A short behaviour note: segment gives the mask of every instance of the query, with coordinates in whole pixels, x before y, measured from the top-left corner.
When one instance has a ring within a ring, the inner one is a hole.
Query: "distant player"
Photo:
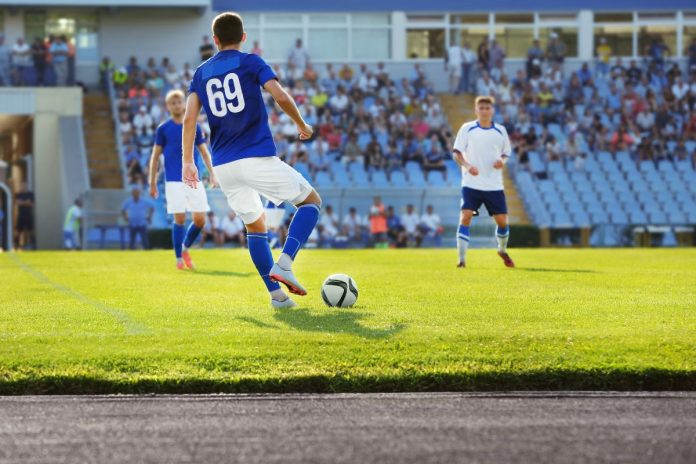
[[[466,253],[470,239],[469,227],[475,212],[484,205],[497,224],[496,235],[498,246],[498,254],[503,260],[506,267],[514,267],[514,263],[507,252],[509,232],[506,201],[503,182],[503,167],[509,158],[511,151],[510,141],[505,127],[493,122],[495,98],[488,96],[478,96],[475,101],[475,111],[477,120],[463,124],[458,133],[454,143],[454,159],[462,167],[462,201],[460,221],[457,240],[459,255],[458,267],[462,268],[466,267]]]
[[[318,221],[321,202],[319,195],[299,173],[278,158],[261,90],[262,85],[296,125],[301,141],[311,138],[313,130],[303,119],[293,99],[278,82],[276,75],[260,56],[239,52],[240,46],[246,39],[241,17],[235,13],[228,12],[217,15],[212,24],[215,43],[219,50],[218,54],[198,67],[191,82],[184,123],[184,155],[183,178],[191,187],[198,184],[198,172],[193,160],[193,152],[196,118],[204,107],[209,120],[214,171],[231,208],[240,216],[247,230],[248,246],[251,257],[271,296],[271,305],[276,308],[287,308],[295,305],[277,283],[283,283],[292,294],[306,295],[306,291],[293,274],[292,265],[297,253],[307,240]],[[274,264],[269,243],[261,194],[275,204],[290,202],[298,208],[289,227],[288,236],[278,262]]]
[[[167,202],[167,214],[174,214],[174,223],[172,227],[172,236],[177,269],[181,270],[185,268],[194,269],[189,250],[205,225],[206,213],[210,210],[203,185],[199,180],[194,189],[182,181],[182,131],[185,108],[185,94],[179,90],[173,90],[166,95],[165,102],[171,117],[161,124],[157,129],[149,167],[150,195],[154,198],[158,198],[157,177],[160,154],[164,153],[165,187],[165,195]],[[195,135],[196,155],[201,154],[210,174],[211,186],[216,184],[210,156],[200,127],[195,125]],[[187,212],[192,212],[192,222],[187,231],[184,226]]]
[[[83,215],[82,206],[82,200],[78,198],[68,210],[65,217],[63,230],[64,238],[64,246],[66,250],[74,250],[79,248],[81,244],[80,239],[80,235],[81,223]]]

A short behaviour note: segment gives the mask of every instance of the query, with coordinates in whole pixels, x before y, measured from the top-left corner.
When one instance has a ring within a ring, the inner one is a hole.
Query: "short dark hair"
[[[213,20],[212,27],[213,34],[218,38],[221,46],[233,45],[241,42],[244,32],[243,22],[241,17],[239,14],[232,12],[226,12],[220,14]]]

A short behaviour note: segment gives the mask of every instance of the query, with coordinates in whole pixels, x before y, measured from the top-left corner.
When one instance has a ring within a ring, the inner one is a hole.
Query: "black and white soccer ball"
[[[323,282],[321,292],[322,298],[326,305],[330,307],[336,307],[347,308],[353,306],[357,300],[358,296],[358,290],[356,282],[350,276],[343,274],[332,274]]]

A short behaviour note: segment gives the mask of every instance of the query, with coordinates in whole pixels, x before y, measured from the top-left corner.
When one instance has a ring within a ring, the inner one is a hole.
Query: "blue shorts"
[[[493,191],[484,191],[463,187],[462,190],[462,198],[461,209],[471,210],[477,213],[481,206],[484,204],[490,216],[504,214],[508,214],[505,195],[503,190]]]

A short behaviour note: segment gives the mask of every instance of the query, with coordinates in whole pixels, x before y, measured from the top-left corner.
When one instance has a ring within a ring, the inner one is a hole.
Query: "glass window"
[[[594,19],[595,23],[612,22],[633,22],[633,14],[629,12],[621,13],[606,13],[603,12],[599,13],[594,13]]]
[[[675,20],[675,12],[673,11],[671,12],[644,12],[638,13],[639,20]]]
[[[328,61],[343,60],[348,59],[348,33],[346,29],[326,28],[322,29],[318,28],[309,29],[308,49],[312,60]]]
[[[489,24],[489,14],[471,14],[469,15],[450,15],[450,24]]]
[[[407,57],[412,59],[423,58],[443,58],[445,45],[445,33],[444,29],[409,29],[407,32]]]
[[[4,31],[4,12],[0,10],[0,33],[3,33]]]
[[[551,22],[572,21],[577,21],[577,13],[565,13],[559,12],[557,13],[543,13],[539,14],[539,18],[541,22]]]
[[[440,22],[444,22],[444,15],[407,15],[407,19],[409,23],[427,23]]]
[[[691,45],[693,40],[696,39],[696,25],[689,25],[684,27],[683,39],[683,43],[684,49],[683,56],[689,57],[688,50]]]
[[[451,30],[450,43],[462,46],[467,42],[472,50],[476,51],[480,43],[485,40],[487,41],[489,36],[488,30],[488,26],[477,26],[475,27],[466,27],[454,29]]]
[[[265,29],[264,34],[264,43],[261,44],[266,59],[273,60],[279,60],[286,61],[293,46],[298,38],[302,38],[302,29]],[[311,48],[309,51],[311,57]]]
[[[313,14],[309,16],[309,22],[311,26],[316,24],[323,25],[347,25],[347,15],[343,14]]]
[[[25,41],[32,43],[34,39],[38,37],[42,39],[46,38],[46,24],[47,16],[44,11],[25,11],[24,16]]]
[[[386,60],[390,58],[391,44],[391,34],[389,29],[353,29],[352,34],[352,58],[358,60]]]
[[[355,25],[365,26],[378,25],[390,25],[390,16],[383,14],[352,14],[352,23],[355,27]]]
[[[578,51],[578,33],[576,27],[539,27],[539,39],[542,50],[545,50],[552,32],[558,34],[559,38],[566,46],[566,57],[577,57]],[[531,44],[527,44],[528,47]]]
[[[299,14],[267,14],[263,16],[266,25],[293,26],[297,27],[302,25],[302,16]]]
[[[674,56],[676,53],[676,27],[673,25],[658,25],[654,26],[640,26],[638,33],[638,54],[642,56],[647,54],[647,51],[651,43],[656,40],[662,40],[669,50],[666,56]]]
[[[612,51],[612,56],[633,56],[633,25],[616,25],[614,26],[598,26],[594,28],[595,48],[599,45],[600,38],[605,37]]]
[[[495,24],[510,24],[514,23],[516,24],[523,23],[521,24],[527,23],[531,24],[534,22],[534,18],[533,14],[495,14]]]
[[[520,28],[497,26],[495,29],[495,39],[505,52],[508,58],[517,58],[526,57],[528,48],[530,47],[534,38],[534,34],[533,27],[525,28]]]
[[[249,28],[258,27],[260,24],[260,15],[258,14],[250,14],[244,13],[242,17],[245,28],[245,30],[248,26]]]

